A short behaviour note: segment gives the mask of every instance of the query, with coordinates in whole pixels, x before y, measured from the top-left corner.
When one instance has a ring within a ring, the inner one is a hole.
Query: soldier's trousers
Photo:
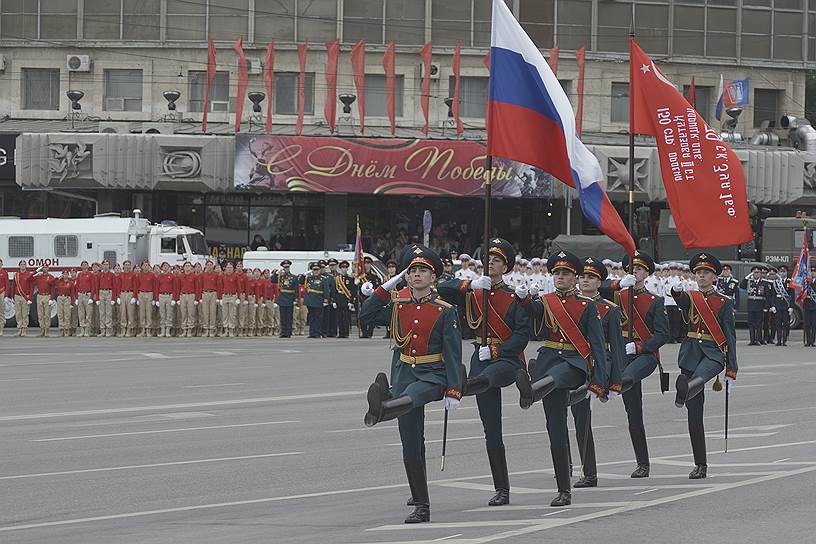
[[[774,318],[770,311],[765,311],[763,315],[763,334],[762,338],[765,343],[770,343],[774,341],[775,333]]]
[[[330,305],[324,309],[323,321],[325,322],[324,328],[324,335],[328,337],[336,337],[338,333],[339,316],[338,315],[341,310],[338,303],[338,308],[335,308]]]
[[[90,298],[90,293],[78,293],[77,314],[78,312],[78,326],[85,329],[91,326],[92,314],[93,309],[91,304],[89,304]],[[87,335],[90,331],[85,330]]]
[[[244,327],[249,330],[253,329],[257,327],[256,321],[258,314],[258,308],[255,295],[247,295],[246,298],[247,303],[246,308],[246,316],[245,320]]]
[[[350,331],[350,327],[351,313],[346,303],[341,304],[339,303],[336,310],[337,320],[337,336],[341,338],[348,338]]]
[[[786,331],[789,330],[790,322],[790,317],[787,308],[779,306],[777,306],[777,310],[775,314],[773,314],[774,325],[777,343],[778,342],[782,343],[787,341],[787,336]]]
[[[575,423],[576,437],[581,461],[583,468],[583,475],[586,477],[597,477],[597,467],[594,440],[591,427],[591,414],[590,399],[584,399],[584,400],[571,406],[573,417]]]
[[[320,338],[322,331],[322,325],[323,309],[322,305],[317,307],[308,307],[308,312],[307,321],[309,328],[309,338]]]
[[[136,305],[129,303],[133,297],[134,299],[132,291],[123,291],[119,293],[119,299],[121,303],[119,307],[119,315],[120,335],[128,334],[128,329],[136,329],[138,325],[136,317]]]
[[[750,343],[756,343],[764,340],[762,330],[764,313],[760,310],[748,310],[748,322],[750,338]]]
[[[704,405],[705,395],[704,390],[686,402],[689,434],[695,465],[707,465],[704,423]],[[681,369],[682,374],[690,378],[699,377],[707,383],[723,370],[723,366],[718,362],[704,358],[693,372],[685,369]]]
[[[214,333],[216,328],[217,306],[217,293],[213,291],[208,291],[203,293],[200,305],[200,314],[202,327],[203,329]]]
[[[180,322],[181,328],[185,331],[193,331],[196,325],[196,308],[195,299],[196,295],[192,293],[182,293],[178,304],[180,315]]]
[[[294,327],[296,335],[303,335],[304,329],[308,322],[308,308],[302,303],[295,307]]]
[[[482,393],[476,395],[476,400],[479,416],[482,422],[485,436],[486,448],[490,450],[504,447],[502,433],[502,414],[501,389],[515,382],[515,375],[521,367],[521,363],[503,359],[491,361],[479,361],[477,348],[471,360],[469,377],[484,376],[489,379],[489,388]]]
[[[816,341],[816,309],[811,310],[804,310],[803,314],[804,324],[804,339],[806,344],[813,345]]]
[[[564,362],[551,368],[547,373],[555,378],[558,387],[545,397],[542,401],[546,419],[546,424],[556,480],[559,492],[570,491],[571,487],[569,469],[569,443],[567,421],[567,404],[569,391],[583,385],[587,379],[584,372]]]
[[[236,325],[238,329],[243,329],[247,327],[246,320],[247,320],[248,304],[244,304],[247,300],[246,295],[240,295],[239,299],[241,303],[237,306],[236,317]]]
[[[138,297],[140,323],[142,330],[142,334],[148,335],[152,326],[152,310],[154,301],[152,292],[139,292]]]
[[[57,296],[57,310],[58,326],[61,331],[68,331],[71,327],[71,312],[73,301],[70,296],[62,295]]]
[[[649,459],[645,428],[643,419],[642,390],[641,382],[655,371],[657,367],[657,360],[654,355],[645,354],[637,356],[630,360],[622,374],[623,378],[630,378],[634,381],[632,387],[626,391],[622,395],[627,415],[629,432],[638,465],[649,465]]]
[[[49,294],[38,294],[36,299],[37,305],[37,316],[40,329],[45,329],[50,328],[51,318],[51,309],[50,305],[51,297]]]
[[[669,323],[670,335],[670,340],[673,342],[680,342],[685,335],[684,326],[681,311],[676,305],[666,306]]]
[[[423,454],[424,446],[424,406],[430,402],[441,400],[445,390],[441,385],[418,381],[408,384],[405,388],[395,385],[392,389],[394,396],[407,395],[411,397],[414,408],[406,414],[398,418],[398,424],[402,447],[404,460],[409,460]]]
[[[288,337],[292,336],[294,305],[279,305],[280,311],[281,328],[280,337]]]
[[[222,309],[223,321],[223,326],[228,333],[234,334],[237,324],[237,317],[239,304],[235,302],[240,302],[236,295],[228,295],[224,294],[222,298],[223,305]]]
[[[109,334],[113,326],[113,318],[114,308],[111,304],[112,300],[112,290],[99,290],[99,320],[101,329]]]
[[[174,316],[174,310],[175,306],[171,294],[161,293],[163,294],[159,294],[159,313],[160,327],[165,328],[169,328],[173,326]]]

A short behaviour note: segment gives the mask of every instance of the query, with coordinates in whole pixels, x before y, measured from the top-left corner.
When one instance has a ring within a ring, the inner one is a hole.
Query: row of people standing
[[[473,279],[452,279],[438,283],[438,293],[432,287],[443,274],[442,261],[430,250],[418,245],[408,248],[400,260],[403,271],[376,288],[368,282],[360,290],[368,299],[362,304],[361,321],[390,326],[393,351],[390,380],[385,373],[378,374],[367,392],[368,410],[364,418],[366,426],[397,418],[403,447],[403,459],[411,493],[409,505],[414,507],[405,523],[430,521],[424,438],[424,405],[444,398],[446,411],[454,411],[463,398],[474,394],[485,433],[487,455],[496,491],[487,505],[504,506],[510,502],[510,484],[502,432],[501,388],[516,384],[522,409],[542,401],[558,490],[551,506],[565,506],[571,503],[567,430],[567,406],[572,404],[584,471],[576,486],[589,487],[598,485],[590,411],[591,399],[606,401],[623,394],[637,465],[632,478],[648,478],[650,467],[643,416],[641,382],[660,366],[659,349],[668,339],[668,320],[662,298],[646,291],[644,280],[654,272],[654,261],[645,253],[636,253],[631,264],[632,273],[611,282],[601,261],[593,258],[580,259],[565,251],[551,256],[548,261],[556,291],[532,297],[525,284],[512,288],[503,281],[515,258],[512,244],[498,237],[490,243],[487,275]],[[674,289],[672,295],[693,325],[681,347],[675,404],[687,408],[695,467],[689,478],[706,478],[705,437],[703,430],[703,386],[723,370],[729,388],[737,373],[733,313],[730,298],[717,293],[714,284],[719,271],[719,261],[703,253],[690,260],[701,290],[690,292]],[[456,308],[465,307],[465,325],[486,337],[476,336],[469,371],[461,364],[461,329]],[[544,320],[545,339],[535,359],[525,361],[524,350],[530,338],[530,323],[536,319]],[[404,279],[408,287],[395,290]]]

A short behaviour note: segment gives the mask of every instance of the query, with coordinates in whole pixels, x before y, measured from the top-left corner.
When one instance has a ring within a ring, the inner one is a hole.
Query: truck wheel
[[[794,309],[793,314],[790,318],[790,329],[798,329],[802,327],[803,321],[803,317],[801,308],[796,305],[792,308]]]
[[[3,319],[3,325],[12,328],[16,328],[16,323],[14,307],[13,303],[6,303],[5,299],[0,298],[0,307],[3,311],[0,314]]]

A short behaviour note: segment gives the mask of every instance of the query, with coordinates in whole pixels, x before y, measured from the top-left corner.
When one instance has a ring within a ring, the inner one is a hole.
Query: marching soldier
[[[774,341],[776,330],[774,313],[770,311],[774,298],[774,289],[773,282],[768,277],[770,266],[762,266],[760,273],[761,279],[765,285],[765,294],[768,299],[767,304],[764,310],[763,316],[762,337],[765,344],[772,344]]]
[[[61,276],[56,282],[55,286],[57,310],[57,318],[60,337],[70,336],[71,322],[71,312],[74,301],[76,297],[75,282],[71,280],[68,270],[63,270]]]
[[[475,395],[478,409],[485,435],[487,455],[496,494],[487,502],[488,506],[499,506],[509,504],[510,484],[502,432],[502,412],[501,389],[514,383],[516,374],[524,367],[524,350],[529,340],[530,329],[528,311],[519,304],[527,295],[527,289],[521,285],[514,290],[504,284],[503,278],[515,261],[515,251],[509,241],[496,237],[490,241],[488,253],[488,274],[471,281],[454,279],[438,284],[439,295],[447,302],[465,307],[468,325],[477,332],[469,373],[462,395]],[[487,312],[488,332],[486,345],[482,346],[483,319]],[[488,312],[483,311],[484,290],[488,291]]]
[[[77,306],[78,294],[76,290],[77,271],[74,267],[70,271],[69,276],[70,280],[74,283],[74,301],[71,308],[70,333],[70,336],[75,336],[78,326],[78,310]]]
[[[177,279],[175,275],[171,273],[169,263],[163,262],[161,268],[162,272],[157,276],[160,327],[162,327],[158,337],[171,337],[171,330],[174,320],[174,313],[175,307],[179,298],[179,287]]]
[[[76,278],[76,287],[77,299],[75,303],[77,307],[78,319],[78,337],[87,337],[91,335],[92,312],[95,294],[97,290],[96,281],[96,276],[90,271],[88,261],[82,261],[81,265],[81,269]]]
[[[751,270],[751,275],[742,281],[742,286],[747,292],[747,302],[748,320],[750,340],[748,345],[765,345],[763,333],[764,316],[768,309],[769,305],[769,289],[766,281],[762,280],[761,275],[761,265],[754,265]]]
[[[123,270],[118,277],[119,328],[118,336],[122,337],[126,336],[130,337],[135,336],[138,326],[136,314],[136,293],[135,289],[136,277],[136,272],[132,271],[132,262],[126,259],[123,263]]]
[[[267,327],[266,336],[272,336],[279,335],[281,331],[281,313],[279,303],[280,293],[279,288],[279,284],[273,281],[274,275],[278,272],[274,268],[272,271],[264,270],[264,276],[267,281]]]
[[[357,287],[353,279],[348,273],[350,265],[348,261],[343,261],[339,263],[340,273],[334,279],[332,298],[334,301],[332,305],[336,309],[338,325],[338,338],[348,338],[350,332],[351,314],[357,301]]]
[[[3,262],[0,258],[0,312],[0,336],[3,336],[6,321],[5,316],[5,305],[13,303],[9,297],[11,293],[10,288],[10,282],[8,272],[3,266]]]
[[[598,382],[608,384],[607,399],[613,399],[620,394],[625,351],[621,326],[621,312],[618,306],[612,302],[601,297],[599,290],[602,283],[608,276],[607,267],[597,260],[590,257],[584,260],[583,274],[579,276],[579,287],[582,295],[595,301],[607,346],[606,353],[608,376],[600,376],[603,366],[593,367],[593,379]],[[570,395],[570,401],[579,400],[570,406],[575,424],[576,436],[583,469],[583,474],[573,486],[577,488],[596,487],[598,482],[594,439],[591,427],[591,414],[590,399],[586,397],[585,388],[580,388]]]
[[[281,270],[272,276],[272,281],[278,285],[279,294],[277,303],[280,309],[281,330],[280,335],[281,338],[288,338],[292,336],[294,306],[295,302],[298,297],[298,278],[290,273],[291,261],[285,260],[281,262]]]
[[[322,268],[318,262],[312,262],[310,265],[311,275],[307,276],[305,280],[306,294],[304,298],[304,303],[308,310],[307,320],[309,327],[309,338],[321,338],[322,334],[322,326],[323,310],[328,304],[329,296],[327,280],[321,272]]]
[[[782,285],[782,289],[787,295],[788,308],[787,311],[788,316],[776,316],[781,325],[783,335],[782,338],[782,345],[786,347],[790,331],[791,320],[794,314],[797,296],[796,292],[790,283],[788,266],[782,265],[777,268],[777,275]]]
[[[37,290],[36,303],[37,315],[40,332],[39,337],[47,337],[51,322],[51,305],[54,304],[53,297],[54,284],[56,283],[56,278],[51,275],[47,265],[43,265],[32,278],[33,283]]]
[[[725,387],[730,390],[737,374],[735,321],[731,298],[717,292],[714,286],[721,269],[718,259],[705,253],[701,253],[691,258],[689,265],[694,272],[699,291],[683,292],[674,287],[672,294],[687,317],[690,329],[680,348],[678,361],[681,372],[676,381],[676,406],[682,408],[685,404],[688,414],[688,425],[695,466],[694,470],[688,475],[690,479],[707,478],[707,468],[704,423],[704,388],[706,383],[725,370]]]
[[[804,291],[802,303],[803,311],[804,343],[805,347],[816,347],[816,293],[813,287],[813,279],[816,274],[816,267],[812,267],[809,275],[804,286]]]
[[[395,344],[391,366],[391,388],[385,373],[379,373],[369,388],[367,398],[369,407],[364,419],[366,427],[397,418],[401,437],[404,464],[414,507],[413,512],[405,519],[405,523],[420,523],[430,521],[430,505],[426,472],[424,436],[424,408],[426,404],[445,398],[445,410],[454,411],[462,397],[461,342],[455,309],[437,297],[432,287],[443,268],[440,258],[429,249],[415,244],[403,253],[402,264],[405,270],[374,290],[373,283],[366,282],[360,290],[369,296],[363,304],[360,315],[361,323],[392,324],[392,340]],[[407,273],[410,288],[404,289],[395,300],[390,292]]]
[[[335,258],[331,258],[327,261],[328,265],[328,271],[325,276],[327,285],[329,292],[328,306],[324,308],[323,322],[322,329],[323,337],[336,337],[338,333],[338,304],[334,297],[336,293],[335,288],[335,281],[339,274],[337,270],[338,262]]]
[[[106,259],[101,262],[101,271],[96,274],[96,293],[95,297],[99,312],[99,320],[100,326],[99,337],[104,336],[109,337],[114,335],[113,328],[113,322],[114,306],[119,295],[117,289],[118,280],[110,269],[110,262]]]
[[[520,407],[525,410],[542,399],[546,418],[546,424],[559,494],[551,501],[551,506],[558,507],[571,504],[571,490],[569,468],[567,410],[569,392],[587,384],[587,396],[596,397],[604,396],[606,384],[597,380],[608,375],[604,337],[595,302],[578,294],[575,289],[578,276],[583,273],[583,262],[571,253],[562,251],[549,257],[548,268],[552,273],[556,291],[542,296],[539,300],[527,301],[527,308],[533,317],[545,319],[545,338],[543,346],[539,348],[537,361],[530,361],[529,369],[519,369],[515,378],[520,394]]]
[[[659,350],[669,339],[669,325],[663,297],[652,294],[645,289],[644,281],[654,270],[654,262],[651,256],[643,252],[637,251],[632,259],[631,273],[618,280],[614,280],[608,285],[615,291],[615,301],[621,309],[623,319],[622,324],[622,334],[628,341],[625,345],[626,361],[621,380],[621,390],[627,414],[630,436],[638,465],[631,475],[632,479],[649,477],[650,465],[643,415],[642,394],[641,382],[655,371],[659,366]],[[634,294],[632,308],[632,338],[629,337],[629,287],[633,287]],[[623,267],[629,268],[629,255],[623,261]]]
[[[380,279],[372,269],[373,261],[370,257],[366,256],[364,259],[364,270],[365,282],[371,283],[376,288],[381,284]],[[361,338],[372,338],[375,326],[371,320],[367,322],[358,324],[361,329]],[[367,298],[364,293],[361,292],[361,303],[364,303]]]

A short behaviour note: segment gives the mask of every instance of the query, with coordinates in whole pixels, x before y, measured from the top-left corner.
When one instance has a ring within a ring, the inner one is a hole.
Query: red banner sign
[[[234,180],[237,188],[281,191],[458,196],[482,196],[485,177],[486,146],[483,142],[416,139],[383,139],[237,134],[236,139],[235,168]],[[493,191],[494,196],[552,198],[553,177],[540,170],[521,163],[493,158]]]

